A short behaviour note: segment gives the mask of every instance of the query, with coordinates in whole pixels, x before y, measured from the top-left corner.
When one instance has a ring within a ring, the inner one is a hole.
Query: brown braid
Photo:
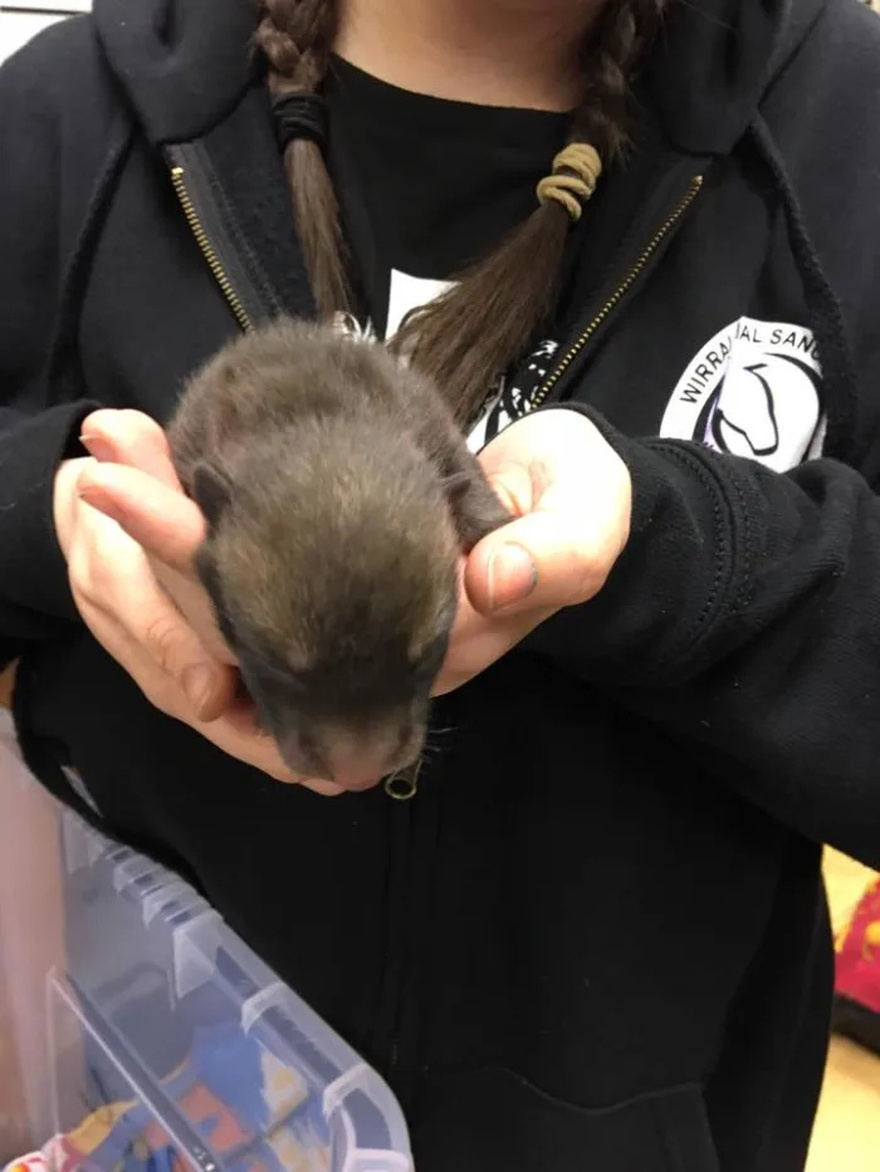
[[[473,418],[495,378],[520,356],[534,334],[545,323],[555,291],[571,221],[564,207],[550,200],[541,205],[485,258],[472,266],[444,296],[408,316],[395,339],[395,348],[411,352],[413,362],[438,382],[462,424]],[[586,83],[584,99],[574,116],[571,141],[590,142],[607,162],[617,156],[626,144],[629,82],[660,24],[669,0],[608,0],[586,37],[584,52]],[[286,158],[298,228],[320,314],[325,317],[351,306],[337,203],[319,147],[302,139],[289,146]],[[336,27],[335,0],[260,0],[262,17],[256,39],[269,62],[272,93],[314,92],[324,78]]]
[[[323,318],[328,318],[336,311],[349,309],[351,299],[346,267],[347,254],[340,225],[338,203],[320,146],[307,139],[296,139],[286,148],[285,164],[294,207],[295,220],[319,314]],[[336,31],[336,6],[333,0],[261,0],[261,16],[256,33],[256,43],[269,63],[269,86],[273,96],[316,92],[325,76]]]
[[[613,160],[627,143],[627,134],[629,89],[633,73],[647,48],[655,38],[668,5],[666,0],[611,0],[600,13],[589,31],[585,48],[585,60],[587,64],[587,87],[581,111],[582,122],[580,128],[585,139],[595,145],[606,160]]]

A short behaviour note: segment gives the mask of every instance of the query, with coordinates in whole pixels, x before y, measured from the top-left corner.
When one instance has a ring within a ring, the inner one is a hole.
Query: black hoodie
[[[598,599],[560,614],[490,670],[438,705],[438,723],[450,729],[413,802],[393,803],[380,791],[330,801],[251,772],[151,707],[78,622],[51,522],[51,474],[92,405],[134,406],[166,419],[184,376],[248,321],[312,309],[264,91],[247,49],[254,21],[252,0],[96,0],[94,15],[52,28],[0,70],[0,643],[4,660],[21,657],[15,709],[27,760],[48,787],[115,834],[171,863],[199,885],[232,925],[392,1082],[409,1118],[419,1172],[636,1172],[791,1172],[802,1167],[825,1054],[832,953],[819,869],[821,840],[880,866],[880,500],[880,317],[880,21],[854,0],[711,0],[675,6],[639,87],[656,124],[652,146],[614,176],[600,206],[623,221],[601,287],[576,294],[542,399],[589,412],[630,464],[635,492],[633,538]],[[572,234],[574,261],[605,235],[599,210],[584,237]],[[211,246],[207,264],[179,197]],[[73,793],[62,766],[76,767],[87,789]]]

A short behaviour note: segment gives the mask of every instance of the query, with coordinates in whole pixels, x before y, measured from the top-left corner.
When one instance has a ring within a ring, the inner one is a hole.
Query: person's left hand
[[[482,541],[462,563],[458,611],[446,660],[433,689],[434,696],[452,691],[489,667],[556,611],[591,599],[601,589],[629,538],[632,501],[631,479],[625,463],[586,416],[564,407],[525,417],[506,429],[481,452],[479,460],[493,488],[515,518]]]

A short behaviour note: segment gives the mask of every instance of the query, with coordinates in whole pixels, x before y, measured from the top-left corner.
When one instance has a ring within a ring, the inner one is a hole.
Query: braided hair
[[[550,312],[571,220],[564,206],[548,199],[482,259],[460,275],[457,283],[439,298],[407,316],[394,341],[395,347],[408,353],[415,365],[436,380],[462,425],[474,417],[493,382],[521,354]],[[585,81],[583,97],[573,116],[570,141],[591,143],[607,163],[619,155],[626,145],[629,89],[632,74],[657,32],[669,0],[607,0],[587,33],[582,53]],[[320,317],[327,318],[351,308],[346,251],[339,219],[339,207],[320,147],[305,138],[292,141],[284,151],[297,227]],[[260,0],[260,18],[255,41],[269,64],[269,86],[274,97],[316,93],[324,80],[337,27],[336,0]]]
[[[295,221],[303,249],[307,269],[320,316],[326,318],[336,312],[350,310],[351,296],[346,264],[347,254],[339,217],[339,206],[320,146],[310,139],[296,138],[286,146],[284,162],[293,204]],[[319,89],[327,71],[337,23],[337,12],[334,0],[261,0],[261,12],[255,41],[269,64],[269,90],[275,99],[300,94],[313,94]]]

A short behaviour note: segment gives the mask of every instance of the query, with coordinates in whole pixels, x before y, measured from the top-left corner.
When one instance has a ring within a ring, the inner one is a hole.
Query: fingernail
[[[79,498],[88,505],[121,524],[122,520],[122,515],[112,498],[105,493],[100,486],[86,484],[78,487],[77,491]]]
[[[92,457],[100,462],[113,462],[115,454],[111,443],[104,437],[83,432],[79,437],[79,441]]]
[[[215,673],[207,666],[203,664],[195,664],[185,669],[182,675],[182,685],[185,693],[197,713],[201,711],[212,697],[215,690]]]
[[[536,588],[538,581],[538,570],[529,552],[518,543],[508,542],[490,555],[487,570],[488,602],[491,610],[498,610],[527,598]]]

